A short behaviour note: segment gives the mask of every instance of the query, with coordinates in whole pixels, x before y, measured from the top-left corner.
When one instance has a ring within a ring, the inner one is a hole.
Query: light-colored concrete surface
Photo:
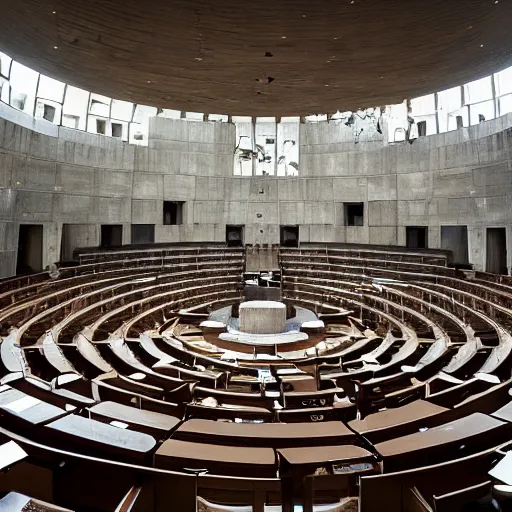
[[[225,241],[227,224],[244,225],[245,244],[279,244],[281,225],[298,225],[301,242],[339,242],[405,245],[407,226],[427,226],[430,247],[441,247],[441,226],[468,226],[469,261],[479,269],[485,269],[487,227],[506,227],[508,267],[512,267],[512,114],[468,128],[418,139],[412,144],[385,145],[383,135],[367,133],[355,144],[350,130],[339,123],[308,123],[300,125],[300,171],[298,177],[255,176],[247,177],[233,176],[235,128],[232,124],[157,118],[150,120],[149,147],[133,146],[112,138],[53,126],[43,121],[33,121],[0,104],[0,276],[12,275],[15,270],[19,224],[43,224],[43,267],[60,259],[63,230],[69,235],[63,252],[70,254],[74,244],[99,244],[101,224],[123,224],[123,243],[129,243],[130,224],[155,224],[155,242]],[[364,202],[364,226],[346,226],[343,202]],[[183,202],[183,225],[164,225],[163,200]]]

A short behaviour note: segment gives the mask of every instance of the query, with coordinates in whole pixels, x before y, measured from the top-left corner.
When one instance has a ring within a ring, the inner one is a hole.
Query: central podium
[[[248,301],[240,303],[239,310],[239,330],[245,333],[260,334],[272,334],[283,333],[286,328],[286,304],[275,301]]]

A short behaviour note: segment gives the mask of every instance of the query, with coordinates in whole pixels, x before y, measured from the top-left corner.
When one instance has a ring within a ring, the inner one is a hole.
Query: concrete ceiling
[[[395,103],[480,78],[512,64],[512,0],[494,0],[284,0],[262,1],[221,0],[0,0],[0,49],[29,67],[70,84],[115,98],[163,108],[219,114],[263,116],[307,115]]]

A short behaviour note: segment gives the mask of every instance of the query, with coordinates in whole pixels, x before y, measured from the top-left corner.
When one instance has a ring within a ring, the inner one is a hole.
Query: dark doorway
[[[118,247],[122,245],[122,225],[101,225],[100,246],[103,248]]]
[[[244,226],[240,226],[226,225],[226,244],[230,247],[238,247],[243,246],[244,238],[243,239]]]
[[[280,235],[280,242],[281,246],[286,247],[298,247],[299,243],[299,226],[281,226]]]
[[[42,270],[43,242],[43,225],[20,225],[19,228],[18,249],[17,256],[17,266],[16,271],[17,275],[43,271]]]
[[[441,248],[452,251],[454,264],[469,264],[468,243],[468,233],[467,226],[441,226]]]
[[[163,201],[163,225],[179,225],[183,224],[183,208],[184,202]]]
[[[427,135],[427,122],[425,121],[421,121],[417,123],[418,133],[418,137],[423,137]]]
[[[155,225],[153,224],[149,225],[143,224],[131,224],[131,244],[150,244],[154,243],[155,235],[154,237]]]
[[[486,271],[489,272],[499,274],[508,274],[507,269],[507,259],[506,236],[506,228],[487,228],[486,247]]]
[[[364,226],[364,203],[360,203],[344,203],[344,214],[345,226]]]
[[[428,227],[406,226],[406,247],[413,249],[423,249],[428,248]]]

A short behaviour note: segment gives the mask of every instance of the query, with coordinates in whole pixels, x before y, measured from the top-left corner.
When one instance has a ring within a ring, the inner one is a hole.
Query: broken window
[[[244,176],[252,176],[253,164],[253,160],[255,152],[253,145],[253,125],[250,117],[241,117],[239,118],[232,118],[235,124],[236,136],[236,143],[234,157],[234,174]]]
[[[123,134],[123,126],[122,124],[111,122],[112,137],[118,138],[122,138]]]
[[[299,169],[299,139],[300,121],[297,117],[297,121],[281,121],[277,126],[277,176],[297,176]]]
[[[96,94],[91,94],[89,109],[89,114],[102,117],[109,118],[110,116],[110,111],[111,99],[105,96],[100,95]]]
[[[255,128],[256,173],[256,175],[275,175],[276,157],[276,146],[277,128],[275,118],[257,118]]]
[[[106,120],[96,119],[96,133],[99,134],[105,135],[106,131]]]
[[[178,225],[183,224],[183,218],[184,202],[164,201],[163,206],[163,225]]]
[[[364,226],[364,203],[360,202],[361,203],[344,203],[344,214],[345,226]]]

